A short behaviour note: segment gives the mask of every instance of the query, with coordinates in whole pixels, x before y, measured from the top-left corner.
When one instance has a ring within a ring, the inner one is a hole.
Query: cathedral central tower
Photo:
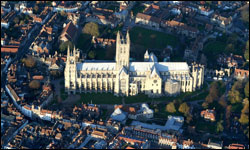
[[[129,70],[129,64],[130,48],[130,40],[128,30],[126,36],[127,37],[122,37],[124,36],[120,35],[120,33],[118,30],[116,41],[116,57],[115,62],[116,60],[116,70],[120,70],[123,66],[128,70]]]

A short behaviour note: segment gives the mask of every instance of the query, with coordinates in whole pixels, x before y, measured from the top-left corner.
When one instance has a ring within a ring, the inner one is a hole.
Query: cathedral
[[[116,56],[114,62],[87,61],[79,62],[80,52],[74,48],[72,53],[68,46],[66,66],[64,74],[65,78],[65,91],[73,94],[77,92],[81,93],[94,92],[106,92],[104,93],[110,92],[117,96],[131,96],[136,95],[139,93],[144,93],[150,97],[169,96],[173,96],[177,95],[181,92],[191,92],[202,87],[204,80],[204,66],[194,63],[189,67],[186,62],[158,62],[157,57],[152,53],[149,54],[147,50],[144,56],[144,62],[129,62],[130,54],[130,39],[128,31],[126,36],[122,36],[118,30],[116,41]]]

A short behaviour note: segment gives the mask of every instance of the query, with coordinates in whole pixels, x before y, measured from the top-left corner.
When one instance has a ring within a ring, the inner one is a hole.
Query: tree
[[[243,88],[244,88],[243,82],[241,80],[237,80],[239,81],[236,81],[232,87],[232,89],[230,90],[228,94],[230,102],[231,102],[231,104],[237,103],[241,102],[242,98],[242,94],[240,94],[244,92]]]
[[[209,103],[205,101],[202,103],[202,107],[205,109],[207,109],[209,104],[207,104]]]
[[[37,80],[33,80],[29,83],[29,87],[32,89],[39,89],[40,87],[40,82]]]
[[[36,61],[32,56],[28,56],[24,61],[26,67],[32,68],[35,67],[36,63]]]
[[[56,70],[52,70],[51,72],[50,70],[50,74],[54,77],[60,77],[62,75],[60,71]]]
[[[242,113],[240,118],[239,121],[242,125],[245,125],[249,123],[249,116],[246,114]]]
[[[220,105],[224,108],[228,107],[227,106],[227,103],[225,99],[225,96],[221,96],[219,102]]]
[[[96,52],[92,50],[88,53],[88,57],[91,59],[94,59],[96,55]]]
[[[18,24],[19,22],[19,18],[17,17],[15,17],[13,21],[16,23],[14,24]]]
[[[115,44],[111,45],[113,46],[109,46],[107,47],[106,56],[105,58],[109,60],[114,59],[115,55],[116,47],[115,49]]]
[[[249,80],[245,86],[244,91],[245,97],[248,97],[249,99]]]
[[[226,53],[234,53],[235,52],[235,48],[233,44],[231,43],[227,45],[225,49]]]
[[[233,104],[241,102],[242,97],[241,96],[240,92],[238,91],[231,91],[227,94],[229,95],[229,99],[232,105]]]
[[[192,120],[192,116],[193,118],[192,114],[187,114],[186,117],[186,122],[189,124]]]
[[[66,17],[67,15],[68,14],[64,11],[61,11],[60,14],[62,17]]]
[[[218,100],[219,98],[219,89],[218,91],[219,86],[217,82],[213,82],[210,87],[210,89],[209,93],[205,99],[208,104],[211,103],[213,103],[214,100]]]
[[[227,106],[226,110],[226,114],[225,118],[226,116],[227,128],[231,127],[230,126],[230,121],[231,123],[230,119],[231,113],[232,105],[228,105],[230,106]]]
[[[246,97],[246,99],[244,99],[244,103],[245,101],[244,106],[241,112],[245,114],[249,114],[249,101]]]
[[[88,22],[90,23],[87,23],[84,27],[82,31],[84,33],[89,34],[93,36],[98,37],[100,35],[98,27],[98,24],[97,24],[93,22]]]
[[[178,110],[180,110],[178,111],[184,113],[184,115],[188,114],[190,109],[186,102],[185,102],[181,104]]]
[[[20,25],[24,25],[25,23],[24,19],[23,21],[22,19],[20,22]]]
[[[246,44],[246,49],[244,55],[245,58],[248,62],[249,60],[249,39]]]
[[[223,120],[222,120],[218,122],[217,123],[217,128],[216,129],[217,133],[222,132],[223,132],[224,128],[222,124],[223,124]]]
[[[243,9],[241,12],[241,18],[244,22],[248,22],[249,24],[249,6],[247,9]]]
[[[70,41],[65,41],[67,42],[62,42],[59,47],[59,49],[60,51],[65,53],[67,51],[68,45],[72,51],[73,47],[73,43]]]
[[[37,14],[39,9],[38,5],[35,5],[34,10],[35,14]]]
[[[170,102],[170,103],[166,105],[166,111],[171,113],[175,113],[176,111],[175,106],[173,102]]]
[[[248,125],[247,129],[244,130],[244,135],[245,133],[248,138],[249,140],[249,127]]]

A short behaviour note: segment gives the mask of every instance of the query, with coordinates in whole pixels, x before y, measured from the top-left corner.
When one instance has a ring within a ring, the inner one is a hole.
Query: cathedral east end
[[[144,62],[129,62],[130,52],[130,42],[129,33],[127,32],[126,36],[123,36],[118,32],[116,40],[116,56],[114,62],[87,61],[79,62],[80,52],[74,48],[72,53],[68,46],[67,55],[67,60],[64,74],[65,80],[65,91],[75,94],[77,92],[83,93],[90,92],[110,92],[117,96],[123,96],[136,95],[139,93],[144,93],[151,97],[155,97],[167,95],[174,96],[182,92],[191,92],[202,87],[204,80],[204,66],[193,63],[190,69],[186,62],[158,62],[157,57],[152,53],[149,54],[147,50],[144,56]]]

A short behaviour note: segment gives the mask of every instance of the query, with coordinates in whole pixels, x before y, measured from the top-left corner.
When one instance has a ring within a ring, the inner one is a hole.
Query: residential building
[[[215,110],[211,110],[208,109],[201,111],[201,117],[205,117],[204,118],[209,120],[214,121],[216,120],[215,116],[216,114]]]

